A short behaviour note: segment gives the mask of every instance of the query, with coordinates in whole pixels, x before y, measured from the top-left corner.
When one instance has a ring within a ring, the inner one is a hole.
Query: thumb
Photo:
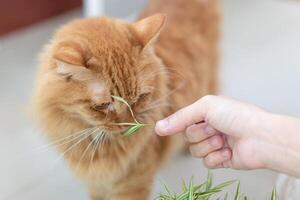
[[[183,108],[166,118],[157,122],[155,128],[156,133],[161,136],[163,136],[172,135],[183,131],[188,127],[198,122],[204,121],[205,117],[205,107],[202,100],[201,99],[188,106]]]

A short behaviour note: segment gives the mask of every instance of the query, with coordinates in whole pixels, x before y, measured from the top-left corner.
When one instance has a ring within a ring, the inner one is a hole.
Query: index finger
[[[204,121],[205,117],[205,107],[202,102],[203,101],[199,100],[188,106],[183,108],[166,118],[157,122],[155,128],[156,133],[161,136],[163,136],[172,135],[183,131],[188,127],[196,123]]]

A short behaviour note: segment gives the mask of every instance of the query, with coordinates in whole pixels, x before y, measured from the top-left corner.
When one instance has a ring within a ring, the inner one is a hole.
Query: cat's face
[[[67,25],[57,32],[55,37],[50,60],[51,64],[50,70],[51,78],[49,78],[43,88],[49,105],[51,104],[60,109],[68,116],[79,119],[88,124],[94,126],[103,126],[107,130],[112,131],[120,131],[121,127],[110,126],[111,123],[126,122],[132,122],[133,120],[127,107],[123,104],[113,99],[112,95],[119,96],[125,99],[131,106],[137,116],[145,110],[157,96],[161,81],[161,76],[164,69],[159,63],[153,52],[152,44],[153,40],[158,34],[164,22],[164,16],[160,15],[155,15],[134,24],[130,24],[116,20],[105,18],[101,18],[87,19],[76,21]]]

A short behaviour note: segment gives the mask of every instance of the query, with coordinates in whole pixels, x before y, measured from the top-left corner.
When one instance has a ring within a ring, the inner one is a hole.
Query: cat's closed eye
[[[94,104],[92,107],[92,109],[98,111],[102,111],[109,108],[111,106],[111,102],[104,102],[106,103],[98,104]]]
[[[150,94],[150,92],[145,92],[147,93],[143,93],[139,95],[138,100],[139,101],[145,100]]]

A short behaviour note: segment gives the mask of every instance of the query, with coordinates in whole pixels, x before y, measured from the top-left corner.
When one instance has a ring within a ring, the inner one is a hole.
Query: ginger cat
[[[218,0],[152,0],[142,15],[142,19],[135,23],[130,23],[116,19],[104,17],[76,20],[63,26],[54,36],[51,42],[47,45],[42,54],[33,100],[36,119],[49,140],[62,154],[70,167],[80,179],[86,183],[92,200],[147,200],[149,196],[154,176],[160,165],[177,149],[179,137],[160,138],[153,132],[153,128],[143,128],[136,134],[128,137],[122,136],[122,132],[129,127],[123,126],[114,126],[113,123],[124,122],[132,122],[132,117],[126,105],[113,99],[112,95],[119,96],[125,99],[131,106],[138,120],[144,123],[153,123],[182,107],[209,93],[215,93],[217,85],[218,37],[219,17]]]

